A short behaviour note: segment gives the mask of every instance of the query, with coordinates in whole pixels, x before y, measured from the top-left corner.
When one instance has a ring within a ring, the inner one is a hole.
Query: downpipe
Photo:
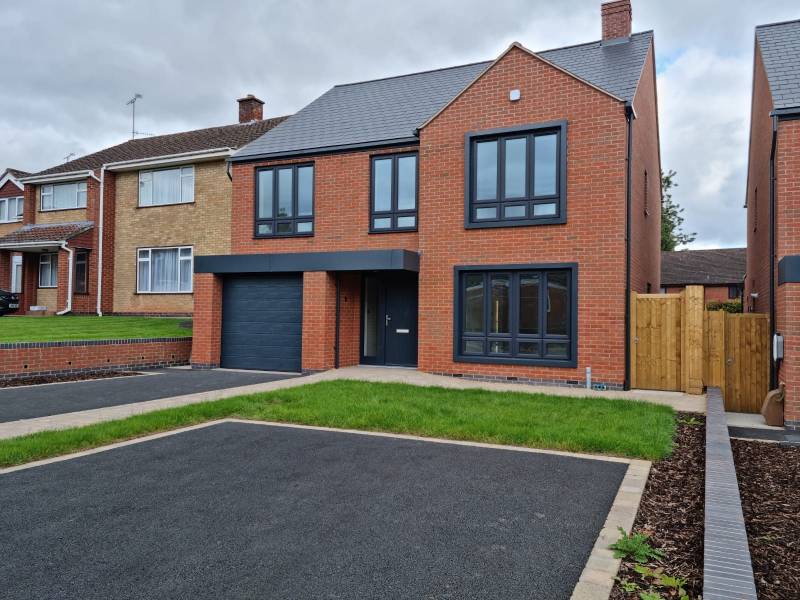
[[[71,312],[72,310],[73,277],[73,249],[68,247],[66,242],[61,242],[60,248],[68,253],[68,270],[67,293],[66,307],[62,310],[56,313],[57,316],[61,316]]]

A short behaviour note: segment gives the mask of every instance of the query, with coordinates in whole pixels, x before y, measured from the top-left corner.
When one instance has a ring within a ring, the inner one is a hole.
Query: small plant
[[[643,565],[634,565],[634,570],[646,580],[650,577],[652,584],[659,588],[668,589],[670,598],[677,596],[679,600],[689,600],[689,597],[685,590],[686,580],[682,578],[675,577],[664,574],[662,567],[652,569]],[[662,598],[662,596],[651,588],[647,593],[655,594],[654,598]]]
[[[633,533],[629,535],[620,527],[621,538],[609,547],[614,551],[614,558],[629,558],[638,563],[646,563],[653,560],[661,560],[664,556],[663,552],[652,547],[648,542],[650,536],[640,533]]]
[[[649,590],[640,592],[639,596],[640,600],[663,600],[663,596],[659,593],[655,591]]]
[[[698,419],[693,416],[689,416],[691,417],[686,417],[678,419],[678,423],[682,425],[693,426],[697,426],[703,423]]]
[[[625,579],[622,579],[618,577],[616,579],[619,584],[621,589],[627,593],[632,593],[639,590],[639,586],[636,582]]]
[[[707,303],[706,308],[709,311],[722,311],[735,314],[743,312],[742,302],[737,300],[738,301],[728,301],[724,302],[720,301],[712,301]]]

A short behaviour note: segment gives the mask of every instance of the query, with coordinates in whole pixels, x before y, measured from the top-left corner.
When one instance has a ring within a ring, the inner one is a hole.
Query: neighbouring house
[[[263,102],[252,95],[239,99],[239,120],[237,124],[166,135],[134,139],[19,179],[25,186],[22,225],[0,236],[0,252],[22,254],[22,311],[36,305],[55,313],[188,314],[192,312],[192,265],[194,255],[231,251],[231,184],[226,160],[234,151],[257,138],[282,121],[282,117],[263,120]]]
[[[30,174],[29,173],[8,167],[0,176],[0,236],[13,232],[21,226],[23,218],[24,194],[24,184],[20,183],[20,178]],[[19,253],[0,250],[0,289],[21,293],[22,271],[22,257]]]
[[[287,120],[232,155],[233,221],[230,253],[196,257],[193,365],[304,371],[359,364],[416,366],[423,371],[467,377],[583,386],[590,367],[593,382],[617,389],[627,386],[628,292],[657,289],[660,282],[660,161],[653,32],[631,33],[631,3],[621,0],[602,4],[602,40],[535,53],[516,42],[492,61],[335,86]]]
[[[721,249],[666,251],[661,253],[661,293],[679,293],[688,285],[704,285],[705,303],[715,302],[741,301],[746,267],[746,248],[727,248]]]
[[[784,412],[787,429],[800,429],[800,354],[795,354],[800,348],[800,20],[756,27],[755,40],[748,175],[746,195],[747,219],[747,263],[745,283],[745,309],[750,312],[769,313],[772,333],[783,336],[783,359],[771,361],[771,387],[776,387],[779,381],[787,385]]]

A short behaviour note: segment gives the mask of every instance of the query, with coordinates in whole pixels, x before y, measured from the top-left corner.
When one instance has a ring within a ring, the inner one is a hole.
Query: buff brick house
[[[183,315],[192,313],[192,264],[195,253],[229,252],[231,236],[231,184],[225,160],[238,148],[255,139],[280,122],[283,118],[263,119],[262,101],[250,95],[239,100],[239,124],[132,140],[18,179],[24,186],[23,218],[10,229],[0,224],[0,265],[16,259],[21,276],[21,310],[28,312],[33,305],[50,313],[145,314]]]
[[[800,207],[800,20],[756,27],[755,38],[748,176],[746,195],[747,217],[747,260],[745,284],[745,310],[769,314],[772,332],[783,339],[783,356],[774,357],[771,366],[771,387],[776,387],[780,381],[786,385],[784,412],[786,428],[795,430],[800,429],[800,222],[798,218]]]
[[[446,375],[583,385],[590,367],[593,381],[616,389],[628,386],[627,337],[629,292],[657,289],[660,282],[660,165],[653,32],[631,33],[632,13],[629,0],[602,4],[602,40],[536,53],[515,42],[493,61],[336,86],[231,157],[233,217],[230,252],[196,256],[193,366],[309,371],[359,364],[409,366]]]

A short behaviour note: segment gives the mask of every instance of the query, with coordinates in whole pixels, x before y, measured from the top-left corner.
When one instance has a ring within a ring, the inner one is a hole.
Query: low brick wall
[[[124,370],[184,365],[188,364],[191,355],[192,337],[184,338],[162,338],[142,339],[4,343],[0,343],[0,380],[16,379],[33,376],[71,374],[115,370]]]

